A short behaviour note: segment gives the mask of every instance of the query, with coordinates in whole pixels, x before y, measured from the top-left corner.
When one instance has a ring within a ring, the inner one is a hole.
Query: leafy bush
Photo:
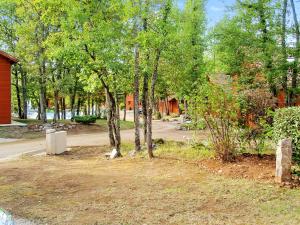
[[[289,108],[285,108],[276,110],[274,118],[274,126],[273,135],[276,142],[277,142],[281,139],[287,138],[291,138],[292,139],[293,149],[293,159],[298,163],[300,163],[300,107],[291,107]]]
[[[199,90],[199,93],[191,99],[190,103],[190,107],[193,117],[203,118],[205,121],[209,129],[211,134],[213,147],[216,152],[220,158],[224,161],[230,161],[234,160],[236,151],[236,138],[234,134],[235,129],[237,126],[238,110],[235,97],[230,90],[226,90],[216,85],[209,84],[205,85],[202,85]]]
[[[159,120],[163,117],[162,116],[160,112],[158,111],[157,110],[154,114],[154,119]]]
[[[84,124],[88,124],[95,123],[97,119],[97,117],[95,116],[75,116],[74,118],[75,122]]]
[[[181,129],[186,130],[205,130],[206,128],[207,127],[204,119],[200,119],[200,120],[194,122],[188,123],[184,123],[180,125]]]
[[[239,127],[243,129],[238,129],[239,135],[239,144],[245,146],[240,146],[242,151],[245,147],[249,150],[254,149],[260,157],[262,152],[266,148],[266,144],[272,135],[271,136],[272,129],[270,129],[273,121],[274,111],[276,104],[276,100],[270,92],[264,88],[258,88],[252,89],[245,90],[239,93],[239,106],[240,110],[239,123]]]

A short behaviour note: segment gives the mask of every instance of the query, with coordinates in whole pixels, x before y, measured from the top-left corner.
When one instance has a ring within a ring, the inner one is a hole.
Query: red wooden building
[[[158,103],[157,108],[162,115],[173,114],[178,114],[178,116],[180,112],[179,107],[179,103],[177,99],[172,97],[168,98],[164,99],[166,100],[160,100]],[[126,98],[126,109],[129,110],[133,110],[134,108],[134,102],[133,95],[127,95]],[[141,103],[139,103],[139,107],[142,108]]]
[[[11,68],[12,64],[16,63],[17,61],[18,60],[8,54],[0,50],[0,124],[10,124],[11,122]]]

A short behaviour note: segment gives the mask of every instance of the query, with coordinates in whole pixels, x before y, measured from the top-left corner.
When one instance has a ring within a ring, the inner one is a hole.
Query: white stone
[[[55,129],[47,129],[46,132],[46,153],[50,155],[55,154],[56,150],[55,133]]]
[[[291,180],[291,175],[292,155],[292,143],[291,139],[282,139],[284,140],[280,140],[277,147],[276,156],[276,164],[275,181],[279,183],[286,182]]]
[[[117,150],[115,149],[113,149],[110,155],[110,159],[114,159],[117,158],[118,154]]]
[[[185,116],[184,115],[180,115],[179,121],[180,123],[184,123],[185,121]]]
[[[136,153],[136,152],[137,151],[133,150],[129,152],[128,155],[133,158],[134,156],[135,158]]]
[[[56,143],[55,154],[60,154],[66,151],[66,147],[67,145],[66,141],[67,133],[66,131],[60,131],[55,133],[55,141]]]

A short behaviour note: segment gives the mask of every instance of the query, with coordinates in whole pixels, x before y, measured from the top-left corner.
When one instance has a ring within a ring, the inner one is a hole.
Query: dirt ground
[[[38,224],[125,224],[259,224],[280,224],[295,225],[300,223],[300,189],[293,189],[281,188],[273,184],[274,159],[266,158],[258,160],[245,157],[236,163],[223,165],[214,160],[205,160],[197,163],[165,158],[159,158],[152,160],[140,157],[133,159],[126,157],[114,160],[107,160],[102,156],[108,147],[78,147],[64,155],[51,157],[42,156],[36,157],[26,157],[20,160],[0,164],[0,205],[17,216],[35,221]],[[252,172],[258,170],[262,172]]]

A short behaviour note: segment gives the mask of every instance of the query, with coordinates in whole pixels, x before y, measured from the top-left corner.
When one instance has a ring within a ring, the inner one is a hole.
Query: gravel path
[[[40,139],[28,140],[19,140],[14,142],[4,143],[0,143],[0,161],[13,159],[18,157],[24,154],[39,154],[45,152],[45,138]],[[181,131],[176,129],[176,126],[178,126],[177,122],[169,122],[153,121],[153,138],[163,138],[168,140],[185,141],[193,137],[194,132],[190,131]],[[68,135],[67,139],[67,143],[68,147],[77,146],[94,146],[105,145],[109,144],[109,141],[107,132],[99,132],[97,133],[84,134],[72,135]],[[134,141],[134,130],[122,130],[121,135],[122,141]],[[141,133],[142,136],[142,130]]]

